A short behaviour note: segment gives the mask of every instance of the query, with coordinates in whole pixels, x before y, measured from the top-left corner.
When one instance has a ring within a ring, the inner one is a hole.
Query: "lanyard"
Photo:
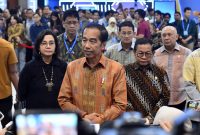
[[[182,25],[183,31],[188,31],[190,24],[190,19],[189,22],[186,29],[185,29],[184,25],[184,21],[182,19]]]
[[[198,38],[200,41],[200,24],[198,24]]]
[[[162,23],[161,21],[159,25],[157,25],[156,21],[155,24],[156,28],[160,29],[160,28],[162,24]]]
[[[66,48],[67,52],[66,54],[74,54],[74,51],[73,50],[75,46],[77,39],[78,35],[77,33],[74,41],[71,47],[69,49],[67,42],[66,43],[67,38],[66,31],[64,34],[64,44]]]

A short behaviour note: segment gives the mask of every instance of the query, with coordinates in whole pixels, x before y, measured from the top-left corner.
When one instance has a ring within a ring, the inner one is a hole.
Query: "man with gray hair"
[[[157,65],[164,68],[167,72],[169,78],[170,84],[170,98],[169,105],[173,107],[177,108],[181,110],[184,110],[186,101],[186,92],[182,89],[183,87],[183,74],[182,76],[183,65],[185,61],[187,56],[191,53],[191,50],[178,44],[176,41],[178,38],[177,32],[175,27],[171,26],[167,26],[162,29],[161,35],[163,46],[156,50],[154,56],[154,60]]]

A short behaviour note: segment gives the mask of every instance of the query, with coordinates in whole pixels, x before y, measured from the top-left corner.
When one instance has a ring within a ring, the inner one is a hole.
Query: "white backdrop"
[[[0,0],[0,8],[3,10],[7,8],[7,0]]]

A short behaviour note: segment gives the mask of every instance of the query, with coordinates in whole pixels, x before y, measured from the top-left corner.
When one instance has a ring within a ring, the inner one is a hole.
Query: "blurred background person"
[[[5,40],[6,27],[5,22],[3,17],[0,17],[0,38],[4,38]]]
[[[179,25],[180,22],[181,24],[181,16],[180,12],[176,11],[174,14],[174,19],[175,21],[170,24],[172,26],[176,28],[177,30],[177,26]]]
[[[99,11],[95,10],[93,11],[92,12],[93,23],[97,23],[98,25],[100,17]]]
[[[146,18],[148,19],[149,23],[153,23],[154,21],[154,9],[153,9],[150,7],[148,7],[147,10],[147,14]]]
[[[58,12],[55,12],[55,11],[51,13],[50,20],[50,26],[51,30],[55,33],[53,34],[56,34],[57,36],[64,32],[64,28],[62,27],[62,23],[58,15]]]
[[[165,21],[166,26],[170,25],[170,21],[171,17],[170,13],[164,13],[163,18],[164,23]]]
[[[27,16],[26,17],[27,8],[25,8],[21,11],[20,9],[16,10],[18,11],[17,15],[20,19],[22,22],[26,20]]]
[[[27,49],[20,45],[24,42],[25,38],[25,34],[24,36],[25,30],[24,25],[20,22],[19,18],[15,15],[12,15],[10,21],[10,26],[8,28],[8,41],[12,43],[14,46],[17,57],[19,62],[18,63],[18,71],[21,71],[22,70],[24,66],[26,61],[25,60],[26,50]]]
[[[162,28],[164,28],[166,25],[164,21],[162,19],[162,12],[160,10],[156,10],[155,13],[155,19],[154,23],[150,24],[152,25],[152,29],[151,38],[153,42],[153,50],[155,50],[162,46],[161,32]]]
[[[51,11],[49,6],[44,6],[42,10],[41,22],[44,24],[47,24],[50,28],[50,19]]]
[[[113,11],[113,13],[112,18],[113,16],[116,20],[118,22],[118,18],[119,14],[117,11]],[[118,23],[117,22],[117,24],[118,27]]]
[[[129,10],[129,16],[132,18],[130,19],[134,19],[135,11],[134,7],[131,7]]]
[[[139,9],[135,11],[136,19],[138,20],[137,33],[135,37],[137,39],[142,38],[146,38],[150,39],[151,35],[150,29],[150,25],[149,22],[148,22],[144,20],[146,13],[144,10],[140,9]]]
[[[32,24],[33,26],[34,22],[33,17],[34,13],[32,9],[27,9],[26,12],[26,18],[23,22],[23,23],[25,27],[25,34],[26,38],[30,39],[30,28]]]
[[[109,46],[113,46],[111,45],[118,43],[118,28],[116,19],[113,17],[112,16],[109,20],[109,24],[106,28],[107,32],[108,30],[109,37],[108,35],[108,40],[106,44],[106,50]]]
[[[177,31],[179,35],[179,39],[181,40],[181,44],[186,47],[192,50],[193,52],[195,41],[196,43],[196,38],[197,30],[195,21],[192,18],[191,20],[191,15],[192,9],[189,7],[185,7],[184,10],[184,18],[181,22],[177,27]]]
[[[110,11],[106,11],[103,18],[99,19],[99,24],[105,26],[103,27],[107,27],[109,24],[109,19],[112,15],[112,12]]]
[[[26,40],[30,43],[26,44],[30,46],[31,47],[32,47],[32,45],[30,33],[30,28],[34,23],[33,17],[34,13],[32,9],[28,8],[27,10],[26,8],[26,15],[25,13],[26,17],[26,18],[23,22],[25,28],[25,32]],[[32,48],[26,48],[26,62],[30,61],[32,58],[33,53],[33,49]]]
[[[35,13],[38,13],[41,17],[43,13],[42,8],[40,8],[40,7],[36,9]]]
[[[82,34],[82,32],[87,25],[91,22],[92,22],[90,14],[90,11],[88,10],[82,10],[82,18],[80,20],[80,25],[79,30]]]
[[[123,12],[121,11],[119,11],[118,20],[117,22],[118,26],[123,22],[125,21],[125,17]]]
[[[38,34],[42,31],[50,28],[48,26],[47,24],[43,24],[41,21],[41,16],[37,13],[36,12],[33,16],[34,24],[31,25],[30,30],[30,35],[32,44],[34,45],[34,43]]]
[[[9,9],[4,9],[3,14],[3,18],[5,19],[6,27],[5,39],[8,40],[7,30],[10,24],[10,20],[11,16]]]
[[[125,18],[127,18],[129,15],[129,9],[128,8],[124,8],[124,10],[123,10]]]

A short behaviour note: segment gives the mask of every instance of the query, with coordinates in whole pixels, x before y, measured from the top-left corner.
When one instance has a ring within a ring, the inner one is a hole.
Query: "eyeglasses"
[[[48,46],[54,46],[55,44],[55,42],[53,41],[48,42],[50,43],[46,42],[42,42],[41,45],[42,46],[48,47],[46,46],[50,45]]]
[[[130,36],[134,33],[132,32],[121,32],[122,37],[123,36],[127,36],[125,35]]]
[[[78,21],[67,21],[63,23],[69,25],[73,24],[74,25],[78,24]]]
[[[136,56],[142,58],[145,54],[145,57],[149,58],[150,57],[153,55],[151,52],[139,52],[137,53],[136,51]]]

